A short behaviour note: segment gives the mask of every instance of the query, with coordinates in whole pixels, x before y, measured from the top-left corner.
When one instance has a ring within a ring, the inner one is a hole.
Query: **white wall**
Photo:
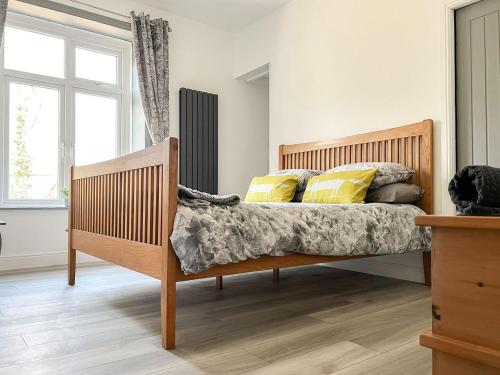
[[[444,148],[443,125],[446,119],[445,101],[444,46],[444,0],[295,0],[236,34],[233,75],[237,76],[266,63],[270,63],[270,110],[269,169],[277,169],[277,145],[329,139],[417,122],[427,118],[434,119],[435,184],[434,191],[435,212],[439,213],[450,204],[442,198],[446,195],[447,177],[442,166],[442,160],[447,160],[448,151]],[[415,254],[409,254],[346,263],[345,267],[357,270],[419,281],[423,280],[421,257]]]
[[[219,179],[220,193],[236,192],[244,195],[251,176],[267,173],[268,163],[268,88],[242,82],[233,78],[233,35],[206,25],[153,8],[122,0],[109,0],[105,2],[94,0],[85,2],[120,13],[127,14],[132,10],[137,12],[144,11],[155,17],[163,17],[168,19],[173,31],[170,35],[170,113],[171,135],[178,136],[178,128],[179,88],[186,87],[219,94]],[[8,227],[1,228],[4,240],[4,248],[0,257],[0,270],[41,265],[64,264],[66,247],[66,210],[0,210],[0,219],[8,221]],[[251,163],[247,157],[252,154]],[[139,130],[137,134],[145,134]]]

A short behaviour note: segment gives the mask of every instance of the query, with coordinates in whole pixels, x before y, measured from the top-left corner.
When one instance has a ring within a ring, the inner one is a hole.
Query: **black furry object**
[[[488,166],[466,166],[457,172],[449,184],[448,190],[452,201],[455,205],[459,215],[478,216],[500,216],[500,168]]]

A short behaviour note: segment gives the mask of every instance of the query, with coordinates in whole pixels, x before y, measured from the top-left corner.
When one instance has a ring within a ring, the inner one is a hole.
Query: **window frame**
[[[4,151],[0,153],[0,171],[3,182],[0,186],[0,208],[52,208],[65,207],[64,198],[60,190],[67,185],[69,171],[69,167],[74,164],[75,118],[75,94],[80,92],[118,99],[116,156],[127,154],[131,150],[132,82],[132,47],[130,41],[119,39],[29,16],[8,12],[7,16],[6,27],[15,27],[63,39],[65,44],[64,78],[58,78],[4,68],[4,45],[0,51],[0,109],[3,114],[0,119],[0,131],[3,141],[0,143]],[[58,172],[58,199],[52,200],[16,200],[8,198],[9,188],[9,86],[11,82],[60,89],[59,157]],[[113,84],[95,81],[76,77],[75,48],[79,47],[93,51],[117,56],[117,83]]]

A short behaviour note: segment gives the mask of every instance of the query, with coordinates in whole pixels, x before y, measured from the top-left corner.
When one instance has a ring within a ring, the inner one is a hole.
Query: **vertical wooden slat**
[[[163,181],[162,177],[163,173],[163,167],[159,165],[158,170],[158,202],[159,200],[158,207],[158,231],[158,244],[162,244],[162,227],[163,223],[162,220],[163,200],[162,202],[163,196]]]
[[[70,182],[74,187],[74,191],[72,199],[73,200],[75,205],[73,211],[72,215],[73,217],[73,223],[74,229],[79,229],[79,215],[80,211],[79,204],[80,190],[79,188],[80,180],[73,180],[75,181],[70,180]]]
[[[416,180],[415,184],[420,185],[421,181],[421,170],[420,166],[421,162],[421,138],[419,135],[417,138],[416,136],[415,149],[415,154],[416,156],[415,161],[416,163],[415,168],[417,172],[416,175]]]
[[[102,217],[103,217],[102,221],[103,223],[102,234],[104,235],[108,235],[109,216],[108,215],[108,205],[109,199],[107,199],[108,197],[109,192],[108,181],[108,176],[107,174],[103,176],[102,192],[103,212]]]
[[[101,176],[95,176],[97,177],[92,177],[93,185],[93,227],[92,232],[95,233],[99,233],[99,181],[99,177]]]
[[[87,200],[87,231],[90,232],[92,231],[92,206],[91,208],[92,202],[92,182],[91,178],[87,178],[88,189]]]
[[[95,212],[96,218],[95,228],[94,232],[100,234],[101,216],[101,176],[97,176],[98,177],[95,177],[96,186],[95,207]]]
[[[100,176],[98,176],[93,178],[95,184],[94,187],[94,233],[99,233],[99,226],[100,214],[99,210],[100,202],[100,196],[99,192],[100,186],[99,181],[100,183]]]
[[[147,189],[146,184],[146,174],[147,169],[140,169],[140,189],[139,200],[140,222],[140,232],[139,241],[146,242],[146,205],[147,207],[145,189]]]
[[[86,208],[86,217],[85,230],[90,232],[91,230],[90,224],[91,222],[91,212],[90,208],[91,200],[91,183],[90,178],[86,178],[86,204],[85,202]]]
[[[401,139],[398,138],[395,143],[396,145],[396,151],[395,149],[396,157],[395,162],[400,163],[401,143]]]
[[[108,177],[108,185],[109,189],[108,194],[108,202],[109,200],[108,207],[108,213],[107,211],[108,219],[108,225],[107,232],[109,236],[111,236],[112,220],[113,209],[112,206],[112,200],[114,191],[112,185],[111,186],[112,178],[113,174],[109,174]]]
[[[381,142],[378,141],[374,143],[374,160],[375,162],[379,162],[380,160],[380,150]]]
[[[75,201],[77,206],[77,210],[74,212],[75,218],[75,227],[76,229],[80,229],[81,209],[81,180],[75,180],[74,183],[76,184],[75,191],[77,195],[76,194]]]
[[[98,190],[99,197],[98,202],[99,206],[98,211],[99,209],[99,218],[98,233],[100,234],[104,234],[104,182],[104,176],[102,175],[100,176],[99,177],[99,192]]]
[[[114,174],[110,174],[110,187],[111,191],[110,198],[110,213],[109,211],[110,219],[110,226],[109,230],[110,236],[115,236],[114,230],[115,228],[116,209],[115,204],[116,192],[116,188],[114,183],[116,175],[116,173],[112,173]]]
[[[124,182],[123,183],[123,198],[124,202],[123,211],[122,216],[123,214],[123,222],[124,220],[123,227],[124,225],[123,232],[123,238],[128,238],[128,227],[129,223],[128,216],[129,204],[128,189],[129,179],[129,175],[128,171],[125,171],[123,175]]]
[[[119,211],[118,219],[119,221],[118,230],[118,234],[120,238],[124,238],[124,209],[125,205],[124,198],[124,185],[125,187],[124,178],[124,174],[125,173],[121,172],[118,174],[119,194],[118,205]]]
[[[92,178],[93,186],[93,194],[92,198],[93,206],[93,223],[92,232],[97,234],[98,226],[98,177],[94,177]]]
[[[409,167],[412,169],[414,169],[414,148],[413,150],[414,142],[414,138],[416,137],[412,137],[410,138],[409,139],[409,151],[408,149],[409,157]]]
[[[158,228],[157,221],[157,214],[158,194],[157,190],[158,182],[158,176],[157,174],[158,166],[154,166],[153,169],[152,183],[153,187],[152,192],[153,192],[152,203],[152,243],[156,245],[158,244],[157,239],[157,232]]]
[[[91,230],[91,220],[92,218],[90,206],[91,204],[91,180],[90,178],[86,178],[86,206],[86,221],[85,226],[86,224],[86,228],[85,230],[90,232]]]
[[[138,204],[138,192],[139,188],[138,177],[139,171],[134,169],[133,174],[134,177],[133,182],[133,214],[132,212],[133,220],[133,235],[132,239],[137,242],[138,236],[139,217]]]
[[[108,199],[109,197],[108,214],[109,216],[108,233],[109,236],[112,236],[113,222],[113,216],[114,212],[113,205],[113,200],[115,191],[113,185],[112,186],[113,178],[114,174],[110,174],[109,173],[108,178],[109,190],[110,188]]]
[[[94,216],[93,209],[93,180],[92,178],[88,178],[89,188],[89,199],[88,206],[89,216],[88,231],[91,232],[93,231],[93,220]]]
[[[407,149],[406,142],[407,142],[407,138],[404,138],[400,141],[402,142],[401,155],[401,163],[406,165],[407,161],[407,157],[406,153]]]
[[[129,213],[129,239],[134,241],[135,237],[135,219],[136,221],[135,212],[136,205],[135,192],[135,174],[136,170],[132,170],[131,172],[130,170],[130,179],[129,183],[130,183],[128,187],[130,191],[129,196],[130,201],[129,202],[130,206]]]
[[[151,176],[151,167],[146,168],[146,183],[145,194],[146,194],[145,198],[146,202],[145,215],[145,231],[146,235],[145,240],[147,243],[151,244],[151,219],[152,221],[151,212],[152,206],[151,197],[152,193]]]
[[[116,177],[117,189],[117,206],[118,210],[117,215],[117,223],[116,228],[117,234],[121,239],[123,235],[123,229],[122,231],[123,225],[123,194],[122,196],[123,188],[123,178],[122,180],[123,175],[121,171],[120,173],[118,173]]]
[[[81,182],[81,186],[82,190],[81,195],[80,201],[81,199],[81,208],[82,210],[81,221],[80,225],[82,230],[86,230],[86,219],[88,215],[87,216],[86,203],[86,198],[87,190],[86,179],[82,179]]]

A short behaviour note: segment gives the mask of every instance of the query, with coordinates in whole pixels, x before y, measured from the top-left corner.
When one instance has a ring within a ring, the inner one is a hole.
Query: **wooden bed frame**
[[[75,285],[76,250],[83,252],[161,280],[161,318],[162,344],[165,349],[175,349],[176,302],[176,282],[216,276],[218,288],[222,286],[222,276],[227,275],[273,269],[273,275],[276,280],[279,275],[279,268],[283,268],[359,258],[364,256],[315,256],[296,254],[279,257],[264,256],[258,259],[213,267],[207,270],[191,275],[184,275],[169,239],[172,232],[177,203],[178,165],[178,140],[171,137],[160,144],[138,152],[112,160],[92,165],[70,168],[70,193],[68,251],[68,284]],[[332,167],[348,163],[370,161],[390,161],[405,164],[417,172],[412,182],[425,188],[425,196],[419,204],[429,215],[432,211],[432,120],[426,120],[421,123],[324,142],[289,145],[280,145],[279,150],[279,168],[311,168],[325,170]],[[424,259],[426,283],[430,283],[430,258],[425,254]]]

